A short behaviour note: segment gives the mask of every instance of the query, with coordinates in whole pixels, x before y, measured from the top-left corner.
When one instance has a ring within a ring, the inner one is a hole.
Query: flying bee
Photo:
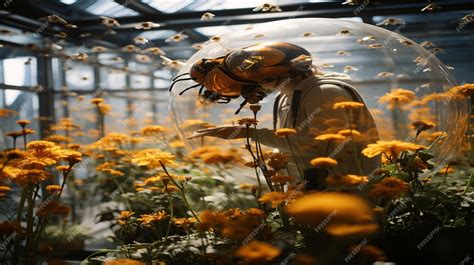
[[[352,6],[360,3],[360,0],[346,0],[346,1],[341,4],[344,5],[348,5]]]
[[[420,43],[420,47],[421,46],[425,48],[427,48],[434,47],[435,45],[433,42],[429,41],[424,41]]]
[[[141,54],[138,54],[137,53],[136,58],[139,62],[150,62],[151,60],[149,56]]]
[[[107,35],[114,35],[118,33],[114,30],[110,28],[106,30],[104,34]]]
[[[162,26],[161,25],[157,23],[149,22],[140,22],[142,23],[135,24],[134,28],[137,29],[146,29],[146,30],[158,27]]]
[[[116,19],[104,16],[99,17],[101,18],[101,24],[107,27],[121,26],[120,25],[120,24]]]
[[[339,56],[348,56],[351,54],[349,52],[341,50],[342,51],[338,51],[335,53]]]
[[[372,49],[378,49],[383,47],[383,45],[379,43],[374,43],[376,44],[371,44],[367,45],[367,48]]]
[[[32,60],[32,58],[28,58],[27,62],[26,60],[24,64],[26,65],[30,65]]]
[[[121,48],[121,51],[128,52],[138,52],[139,50],[140,49],[136,46],[132,44],[128,44],[130,45],[127,45]]]
[[[60,32],[56,34],[53,36],[60,38],[67,38],[68,34],[67,36],[67,33],[64,32]]]
[[[69,24],[69,23],[65,25],[66,28],[71,29],[76,29],[79,27],[77,25],[71,24]]]
[[[199,43],[195,44],[191,46],[193,49],[199,50],[203,48],[203,44]]]
[[[146,38],[141,36],[136,37],[134,38],[134,42],[137,44],[145,44],[149,42],[150,41]]]
[[[69,23],[64,19],[57,15],[53,15],[55,14],[39,18],[38,20],[42,21],[46,21],[50,23],[56,23],[63,24],[65,25]]]
[[[361,44],[366,44],[364,43],[375,41],[375,37],[370,35],[368,36],[366,36],[357,40],[358,43]]]
[[[164,41],[167,42],[179,42],[187,38],[188,38],[188,36],[182,33],[178,33],[176,34],[171,36]]]
[[[165,55],[166,53],[161,49],[157,47],[149,47],[144,50],[145,53],[149,53],[155,55]]]
[[[162,55],[160,55],[160,57],[163,61],[162,64],[170,68],[179,70],[185,63],[181,61],[177,60],[173,60],[169,58]]]
[[[200,20],[212,20],[215,16],[215,15],[209,12],[204,13],[201,17]]]
[[[282,10],[279,6],[274,4],[269,3],[265,3],[260,6],[255,7],[253,10],[254,11],[271,12],[281,12]]]
[[[91,51],[95,53],[104,52],[108,49],[102,46],[95,46],[91,48]]]
[[[211,37],[210,40],[210,41],[215,42],[220,42],[221,41],[221,37],[217,35],[215,35]]]
[[[311,37],[315,36],[315,34],[311,32],[305,32],[301,35],[304,37]]]
[[[266,35],[262,34],[258,34],[254,36],[254,39],[257,39],[262,38]]]
[[[413,45],[413,42],[408,40],[399,39],[399,42],[405,45],[409,46]]]
[[[402,19],[390,18],[388,18],[384,20],[383,21],[376,24],[378,26],[385,25],[383,26],[394,25],[398,25],[405,24],[405,21]]]
[[[15,33],[9,30],[5,29],[0,29],[0,35],[15,35]]]
[[[72,57],[73,60],[82,61],[83,61],[83,62],[88,60],[88,55],[85,53],[76,53],[78,54],[74,54]]]
[[[440,53],[444,53],[444,50],[441,48],[436,47],[430,50],[429,51],[433,54],[435,55]]]
[[[358,68],[353,66],[347,65],[346,67],[345,65],[343,69],[345,73],[346,73],[354,71],[358,71],[359,70]]]
[[[347,29],[342,29],[341,31],[340,29],[339,35],[351,35],[352,33]]]
[[[376,77],[377,78],[386,78],[394,76],[394,73],[388,72],[381,72],[377,74]]]
[[[429,11],[433,11],[439,9],[441,9],[441,6],[438,5],[433,3],[431,3],[429,4],[423,8],[422,7],[421,12]]]

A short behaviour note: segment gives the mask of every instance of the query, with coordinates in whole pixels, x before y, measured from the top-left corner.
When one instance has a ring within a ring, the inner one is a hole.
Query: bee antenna
[[[184,73],[182,74],[181,74],[173,78],[172,81],[174,81],[180,77],[185,75],[189,75],[191,73]]]
[[[173,87],[177,82],[189,80],[195,80],[195,78],[183,78],[181,79],[173,80],[173,81],[169,89],[170,93],[171,92]]]
[[[202,84],[198,84],[191,86],[185,89],[178,94],[181,95],[185,93],[187,91],[193,88],[200,86],[202,86]]]

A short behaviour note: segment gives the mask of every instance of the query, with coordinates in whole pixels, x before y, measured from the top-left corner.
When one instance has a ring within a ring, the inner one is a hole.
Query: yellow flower
[[[288,194],[280,192],[274,191],[276,192],[269,192],[262,195],[259,199],[260,202],[262,203],[266,203],[271,202],[273,208],[276,208],[283,203],[284,203],[288,196]]]
[[[285,137],[293,135],[296,135],[297,133],[296,129],[290,128],[280,128],[275,131],[275,135],[279,137]]]
[[[179,140],[173,140],[175,141],[171,141],[169,144],[170,147],[173,148],[181,148],[185,147],[185,145],[183,141]]]
[[[81,153],[77,151],[64,149],[60,151],[60,158],[61,158],[69,163],[69,165],[73,165],[82,161],[82,155]]]
[[[373,186],[369,194],[372,197],[378,199],[393,199],[398,197],[409,189],[409,184],[406,182],[395,177],[386,177],[381,181],[373,185]]]
[[[98,105],[99,104],[103,103],[104,101],[104,99],[102,98],[92,98],[90,101],[90,103]]]
[[[55,168],[60,172],[63,172],[64,173],[70,170],[69,169],[70,167],[68,166],[60,165]]]
[[[378,155],[382,153],[386,154],[390,157],[396,159],[399,153],[405,151],[416,151],[426,149],[426,147],[418,144],[408,142],[404,142],[397,140],[390,141],[377,141],[376,143],[368,144],[366,148],[362,150],[362,154],[370,158]]]
[[[236,251],[235,255],[245,261],[250,262],[267,262],[273,260],[281,254],[281,250],[267,243],[255,240],[254,240],[249,243],[238,248]]]
[[[52,142],[39,140],[37,141],[32,141],[27,144],[27,148],[30,149],[36,149],[38,150],[51,148],[56,146],[56,144]]]
[[[47,172],[43,170],[39,169],[21,169],[16,175],[12,176],[12,181],[22,186],[30,184],[37,184],[51,177],[51,175]]]
[[[220,212],[216,212],[208,210],[206,210],[201,213],[199,217],[200,223],[198,226],[198,230],[201,231],[207,231],[210,229],[214,229],[218,226],[222,225],[226,220],[227,219],[225,215],[226,214],[224,214]]]
[[[364,107],[364,104],[360,102],[350,101],[344,101],[342,102],[338,102],[333,104],[333,109],[354,109]]]
[[[341,177],[336,175],[326,178],[326,183],[330,186],[353,186],[363,184],[368,182],[368,177],[366,176],[361,176],[349,174]]]
[[[432,122],[428,121],[416,121],[411,124],[414,129],[420,132],[423,131],[425,131],[431,129],[436,126],[436,124]]]
[[[8,192],[12,189],[10,187],[6,186],[0,186],[0,193],[3,193]]]
[[[397,106],[401,104],[405,104],[409,103],[415,99],[416,97],[415,92],[411,91],[405,89],[399,88],[395,89],[379,98],[379,103],[383,104],[388,103],[389,105],[389,109],[393,109]]]
[[[337,165],[338,163],[335,159],[328,157],[319,157],[312,159],[310,162],[311,165],[316,167],[317,166],[330,166]]]
[[[45,187],[47,188],[46,189],[49,193],[53,193],[58,192],[62,190],[62,187],[58,185],[49,185]]]
[[[167,166],[176,166],[175,160],[175,156],[170,153],[162,151],[158,149],[146,149],[139,151],[132,156],[132,163],[133,163],[139,166],[146,166],[149,168],[157,168],[161,167],[161,163]]]
[[[156,136],[168,131],[168,128],[158,125],[151,125],[141,128],[140,133],[144,136]]]
[[[28,120],[18,120],[15,122],[21,126],[21,127],[25,127],[26,125],[30,124],[30,121]]]
[[[121,211],[119,215],[119,219],[127,219],[131,218],[134,214],[134,212],[129,211],[125,210],[123,211]]]
[[[197,222],[197,219],[193,217],[189,217],[191,218],[174,218],[173,221],[176,226],[186,228],[190,227],[193,224]]]
[[[330,192],[320,192],[301,197],[289,205],[287,209],[288,214],[294,217],[295,222],[299,224],[309,225],[318,229],[323,229],[331,235],[341,236],[365,235],[375,232],[378,227],[374,221],[372,208],[368,203],[358,196],[344,193]]]
[[[140,261],[131,259],[121,258],[122,259],[117,259],[105,261],[104,264],[107,265],[144,265],[146,264]]]
[[[337,141],[344,140],[347,138],[343,135],[339,134],[334,134],[329,133],[325,134],[319,135],[313,139],[316,139],[314,140],[327,141]]]
[[[2,108],[1,110],[0,108],[0,117],[6,117],[8,116],[17,114],[17,112],[13,110],[7,109]]]
[[[285,168],[289,161],[289,157],[287,154],[279,152],[270,152],[265,154],[265,158],[268,159],[266,164],[275,170],[277,170]]]
[[[278,176],[274,176],[270,177],[271,182],[275,183],[282,184],[293,181],[296,178],[292,176],[286,176],[276,175]]]
[[[357,130],[343,129],[345,130],[341,130],[337,133],[344,136],[359,136],[362,134]]]
[[[37,216],[43,217],[49,214],[59,215],[66,216],[70,213],[71,209],[71,208],[65,205],[60,204],[59,202],[53,201],[49,201],[45,206],[41,207],[40,206],[38,210],[36,213]]]
[[[236,122],[240,125],[250,126],[253,125],[257,125],[258,121],[256,119],[252,118],[244,118],[240,119]]]
[[[470,96],[474,91],[474,84],[463,84],[465,85],[457,86],[456,86],[450,89],[451,90],[447,93],[450,94],[452,93],[457,94],[461,94],[466,96]]]
[[[138,218],[138,222],[139,221],[144,225],[146,226],[153,222],[158,222],[162,220],[166,217],[167,217],[166,212],[163,210],[158,212],[150,214],[142,214],[140,218]]]

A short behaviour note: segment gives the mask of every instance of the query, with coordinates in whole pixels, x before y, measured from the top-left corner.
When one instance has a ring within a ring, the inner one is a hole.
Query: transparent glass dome
[[[303,19],[291,19],[253,25],[247,29],[220,36],[204,44],[202,48],[192,56],[180,70],[178,74],[189,73],[191,66],[201,58],[215,58],[245,47],[264,42],[286,42],[300,46],[311,53],[313,66],[320,72],[345,74],[350,77],[352,85],[360,95],[374,120],[380,140],[390,140],[413,141],[416,131],[410,127],[413,122],[422,120],[435,123],[435,127],[420,134],[415,141],[420,144],[428,145],[444,131],[447,135],[433,147],[436,160],[441,161],[459,150],[466,129],[467,113],[467,103],[462,100],[452,100],[446,92],[457,84],[449,70],[432,52],[397,33],[376,26],[350,21],[316,18]],[[241,148],[246,139],[224,140],[207,137],[190,140],[188,139],[196,130],[207,127],[235,124],[238,119],[253,117],[253,112],[246,106],[238,115],[233,114],[242,101],[242,97],[225,104],[201,104],[197,97],[198,89],[188,91],[182,95],[178,95],[182,90],[194,84],[192,80],[177,82],[170,96],[170,108],[175,128],[186,144],[190,151],[204,145],[214,145],[223,148]],[[276,92],[269,95],[260,102],[262,109],[258,114],[258,128],[273,129],[273,108]],[[409,90],[409,100],[396,102],[397,89]],[[239,149],[248,161],[252,160],[243,149]]]

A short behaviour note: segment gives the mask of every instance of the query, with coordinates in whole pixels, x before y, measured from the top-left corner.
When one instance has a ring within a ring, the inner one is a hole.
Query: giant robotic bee
[[[200,60],[193,64],[189,73],[182,74],[174,78],[169,90],[172,91],[174,85],[179,82],[183,81],[192,80],[197,83],[182,90],[179,94],[180,95],[194,88],[199,88],[199,96],[207,100],[218,103],[226,103],[241,96],[244,100],[236,112],[236,115],[246,103],[254,104],[259,102],[270,92],[262,87],[262,84],[271,83],[275,83],[274,88],[289,78],[292,78],[299,75],[312,75],[312,61],[310,53],[302,47],[293,44],[282,42],[265,42],[259,44],[253,45],[240,49],[232,51],[224,56],[216,58],[205,58]]]

